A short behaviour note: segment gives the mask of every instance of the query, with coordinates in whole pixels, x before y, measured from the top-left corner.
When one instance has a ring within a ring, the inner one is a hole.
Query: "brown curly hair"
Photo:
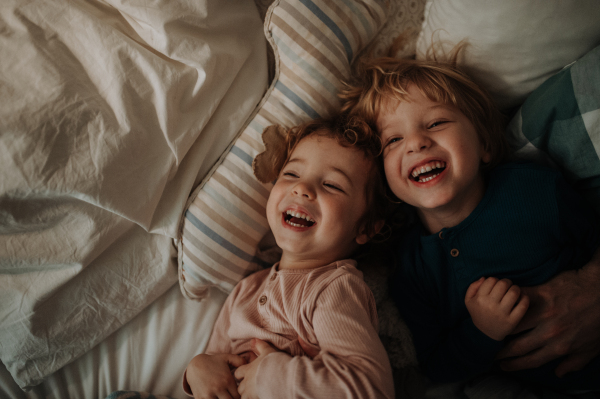
[[[377,235],[376,226],[379,221],[384,220],[393,212],[395,205],[390,199],[389,190],[385,178],[381,154],[382,150],[381,140],[370,124],[363,119],[345,113],[341,113],[328,118],[316,119],[292,128],[288,130],[285,140],[285,150],[273,157],[273,172],[278,175],[301,140],[313,135],[334,139],[341,146],[360,150],[364,155],[366,159],[372,161],[373,166],[369,172],[370,177],[367,181],[366,191],[367,205],[366,213],[359,221],[358,226],[364,226],[364,233],[371,237]]]

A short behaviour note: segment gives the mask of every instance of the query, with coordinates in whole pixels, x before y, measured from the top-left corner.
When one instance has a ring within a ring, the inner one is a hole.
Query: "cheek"
[[[401,178],[401,173],[402,169],[401,160],[393,155],[389,155],[384,158],[384,168],[385,176],[389,185],[391,186]]]
[[[277,208],[279,201],[280,194],[280,190],[275,186],[272,190],[269,196],[266,206],[266,215],[269,222],[270,223],[274,221],[273,218],[276,217],[279,212]]]
[[[383,162],[384,166],[384,170],[386,174],[391,173],[394,168],[395,161],[392,153],[388,153],[388,154],[384,156]]]
[[[404,184],[404,180],[402,176],[402,172],[401,165],[397,162],[388,162],[384,161],[384,165],[385,177],[390,188],[394,195],[400,199],[402,199],[405,192],[406,187]]]

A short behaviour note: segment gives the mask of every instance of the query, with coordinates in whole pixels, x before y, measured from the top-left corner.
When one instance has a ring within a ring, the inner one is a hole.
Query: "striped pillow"
[[[275,54],[276,74],[274,81],[256,110],[251,120],[203,183],[192,193],[182,221],[181,236],[177,239],[180,287],[187,298],[198,300],[205,297],[210,287],[216,287],[228,293],[243,277],[260,267],[270,266],[255,256],[258,243],[269,230],[265,213],[265,208],[271,185],[263,185],[256,180],[252,171],[252,159],[265,149],[260,135],[266,127],[275,124],[290,127],[321,116],[326,116],[340,106],[337,94],[341,86],[341,80],[349,76],[351,63],[361,49],[373,38],[386,19],[386,2],[382,0],[276,0],[268,10],[265,20],[265,32]]]

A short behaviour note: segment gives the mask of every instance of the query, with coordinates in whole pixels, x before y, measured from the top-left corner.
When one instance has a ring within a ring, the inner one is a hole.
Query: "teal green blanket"
[[[600,214],[600,45],[571,65],[549,79],[530,95],[511,122],[508,129],[508,137],[516,151],[517,156],[552,164],[560,168],[567,179],[590,203]]]

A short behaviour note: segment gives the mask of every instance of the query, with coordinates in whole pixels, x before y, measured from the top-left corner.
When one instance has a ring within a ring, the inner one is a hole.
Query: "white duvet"
[[[260,18],[253,1],[231,0],[27,0],[2,0],[0,7],[0,358],[22,389],[41,383],[43,378],[84,353],[136,315],[177,281],[176,264],[172,238],[176,237],[184,206],[193,186],[203,178],[251,114],[266,88],[266,47]]]

